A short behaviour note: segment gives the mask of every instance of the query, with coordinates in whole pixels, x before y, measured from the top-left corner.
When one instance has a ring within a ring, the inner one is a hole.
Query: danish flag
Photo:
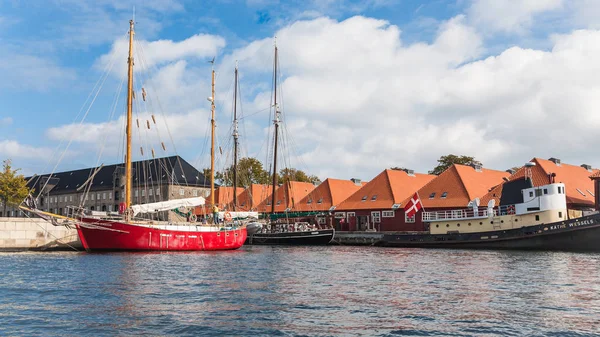
[[[406,205],[404,208],[405,214],[408,217],[413,217],[419,210],[423,208],[423,206],[417,192],[414,195]]]

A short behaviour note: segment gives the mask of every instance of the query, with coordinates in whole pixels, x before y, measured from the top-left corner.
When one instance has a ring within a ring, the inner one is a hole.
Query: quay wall
[[[76,230],[67,228],[63,226],[55,226],[48,222],[42,219],[18,218],[12,218],[0,217],[0,251],[46,250],[73,250],[69,245],[78,249],[82,249]]]

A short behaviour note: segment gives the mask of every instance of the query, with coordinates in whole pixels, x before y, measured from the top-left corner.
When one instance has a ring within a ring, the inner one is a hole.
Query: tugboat
[[[600,252],[600,214],[597,210],[576,218],[570,218],[567,208],[565,185],[561,183],[552,183],[535,188],[530,177],[517,180],[506,182],[501,195],[499,207],[495,208],[495,200],[490,200],[486,208],[479,208],[478,198],[469,204],[469,208],[434,212],[423,212],[423,221],[429,225],[429,233],[407,234],[385,234],[376,245],[390,247],[409,247],[432,248],[540,250]]]

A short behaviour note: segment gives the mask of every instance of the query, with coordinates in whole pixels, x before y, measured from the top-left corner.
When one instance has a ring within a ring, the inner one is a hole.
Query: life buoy
[[[507,207],[507,213],[511,215],[515,214],[515,206],[513,205],[511,205]]]
[[[231,213],[229,212],[225,212],[224,217],[225,220],[227,221],[231,221],[233,219]]]

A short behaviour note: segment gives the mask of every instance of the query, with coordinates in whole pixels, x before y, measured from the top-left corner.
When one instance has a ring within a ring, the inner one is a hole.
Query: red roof
[[[436,177],[432,175],[415,173],[417,174],[408,175],[405,171],[386,169],[361,188],[337,206],[336,210],[380,209],[391,209],[394,204],[400,204],[406,199],[411,196],[420,188]]]
[[[417,191],[425,209],[430,208],[455,208],[466,207],[469,202],[474,199],[485,195],[493,187],[504,182],[503,178],[509,176],[508,172],[487,169],[483,168],[477,169],[471,166],[454,164],[443,172],[428,184]]]
[[[553,161],[537,158],[530,160],[537,165],[531,167],[531,175],[534,186],[542,186],[550,183],[550,175],[555,174],[554,181],[558,183],[564,183],[565,185],[567,204],[571,205],[594,206],[594,190],[593,182],[590,175],[593,172],[592,177],[597,175],[600,176],[600,172],[597,168],[589,172],[586,168],[579,166],[561,163],[557,165]],[[499,199],[502,193],[502,185],[494,188],[481,199],[482,204],[486,203],[495,198],[496,204],[499,204]],[[522,167],[509,177],[509,181],[525,177],[526,168]]]
[[[229,186],[221,186],[216,188],[214,192],[215,196],[215,202],[219,208],[224,208],[228,204],[230,204],[233,200],[233,187]],[[244,188],[238,186],[237,191],[237,196],[244,192]],[[211,196],[209,195],[206,199],[206,205],[210,205]]]
[[[275,189],[275,212],[284,212],[286,209],[295,210],[295,205],[310,192],[315,189],[315,184],[304,182],[290,181]],[[271,212],[272,207],[271,205],[272,197],[270,196],[261,201],[257,208],[258,212]]]
[[[363,182],[356,182],[349,180],[344,180],[328,178],[297,203],[295,210],[302,211],[328,211],[331,207],[339,204],[367,183]]]

